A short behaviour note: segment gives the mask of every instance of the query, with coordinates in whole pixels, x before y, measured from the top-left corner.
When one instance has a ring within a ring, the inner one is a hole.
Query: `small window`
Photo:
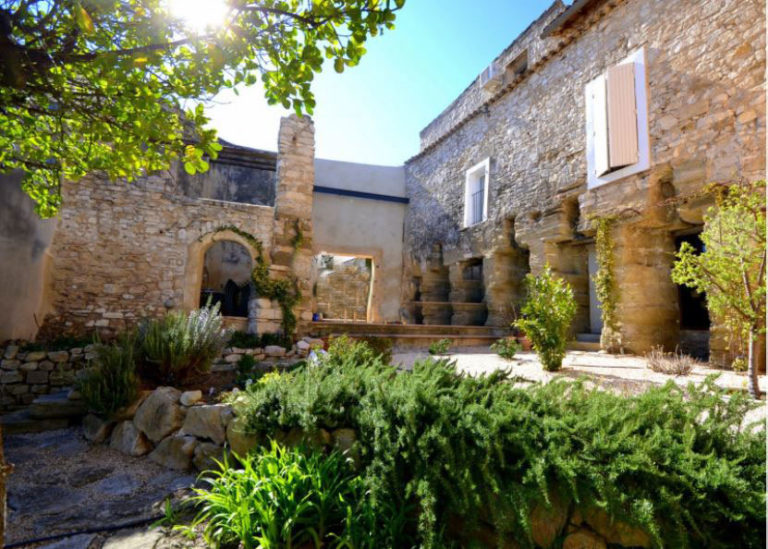
[[[650,147],[649,143],[645,52],[643,47],[618,65],[612,67],[592,81],[585,88],[586,102],[588,189],[646,170],[650,167]]]
[[[464,226],[467,227],[483,222],[487,219],[488,197],[489,172],[490,160],[486,159],[466,172],[465,189],[464,218]]]

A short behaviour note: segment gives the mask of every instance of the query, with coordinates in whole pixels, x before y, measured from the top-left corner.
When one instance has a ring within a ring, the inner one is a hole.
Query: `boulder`
[[[310,343],[304,340],[298,340],[295,345],[298,351],[308,351],[311,347]]]
[[[190,469],[194,452],[198,442],[194,437],[181,435],[177,434],[164,438],[149,455],[150,459],[155,462],[166,467],[177,470],[185,471]]]
[[[584,529],[580,529],[568,535],[563,542],[562,549],[606,549],[607,546],[605,542],[600,536],[589,530]]]
[[[118,421],[133,419],[139,406],[140,406],[153,391],[147,390],[142,390],[135,401],[131,404],[120,409],[114,415],[114,419]]]
[[[137,428],[146,434],[150,440],[157,443],[173,432],[180,428],[184,419],[184,411],[178,403],[181,394],[179,390],[171,387],[159,387],[148,396],[136,411],[133,421]]]
[[[530,514],[531,533],[533,540],[537,546],[544,547],[550,547],[559,536],[566,524],[568,518],[569,504],[555,492],[550,492],[549,495],[550,506],[543,502],[537,503]]]
[[[194,406],[188,409],[182,428],[183,433],[189,435],[193,435],[199,438],[209,439],[218,444],[224,444],[226,437],[224,414],[231,409],[228,405],[220,404],[215,405],[206,405]]]
[[[45,351],[30,351],[26,356],[24,360],[27,362],[38,362],[45,359],[47,354]]]
[[[223,462],[225,455],[225,451],[222,446],[208,442],[201,442],[196,447],[194,452],[193,463],[196,468],[201,471],[210,470],[218,470],[219,468],[216,461]]]
[[[232,452],[239,456],[244,456],[259,445],[261,438],[257,435],[246,432],[245,428],[246,422],[243,416],[233,418],[229,423],[226,430],[227,441]]]
[[[286,355],[286,350],[284,347],[276,345],[269,345],[264,348],[264,353],[269,357],[282,357]]]
[[[0,374],[0,384],[4,384],[17,383],[23,381],[23,376],[20,372],[16,371],[5,371]]]
[[[605,539],[607,543],[621,545],[625,547],[636,547],[649,548],[652,546],[650,538],[644,531],[620,520],[612,520],[606,511],[596,506],[592,506],[583,511],[583,519],[592,529]]]
[[[115,422],[105,420],[93,414],[87,414],[83,420],[83,432],[86,439],[94,443],[102,443],[107,439],[115,426]]]
[[[15,345],[10,345],[5,348],[5,350],[3,356],[3,358],[8,359],[15,359],[19,351],[19,346]]]
[[[242,357],[242,355],[232,353],[234,354],[229,354],[224,357],[224,361],[227,363],[236,363],[240,361]]]
[[[21,364],[19,368],[20,370],[28,372],[37,370],[39,366],[39,362],[26,362]]]
[[[140,456],[144,455],[150,451],[152,447],[146,436],[130,421],[122,421],[116,425],[112,433],[110,444],[111,447],[125,454],[133,456]]]
[[[180,399],[180,403],[185,406],[191,406],[196,403],[202,399],[202,390],[195,390],[193,391],[186,391],[181,394]]]
[[[51,371],[54,369],[55,365],[52,361],[46,360],[39,362],[39,366],[37,367],[41,370],[46,371]]]
[[[0,368],[7,370],[14,370],[18,369],[21,365],[21,361],[13,359],[5,359],[0,362]]]
[[[52,351],[47,354],[49,360],[55,363],[59,363],[66,362],[69,358],[69,353],[66,351]]]

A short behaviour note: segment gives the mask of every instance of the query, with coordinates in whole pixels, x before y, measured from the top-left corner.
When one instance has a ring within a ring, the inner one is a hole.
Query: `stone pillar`
[[[627,224],[615,227],[615,268],[616,286],[619,292],[616,313],[624,349],[639,354],[646,353],[655,346],[660,345],[668,349],[674,349],[679,340],[679,316],[678,291],[670,276],[675,249],[674,239],[668,231],[640,227]]]
[[[279,132],[277,170],[277,186],[270,272],[274,278],[295,277],[302,298],[294,310],[298,321],[297,331],[302,333],[302,324],[312,319],[311,273],[312,267],[312,219],[314,172],[314,126],[311,118],[291,115],[282,119]]]

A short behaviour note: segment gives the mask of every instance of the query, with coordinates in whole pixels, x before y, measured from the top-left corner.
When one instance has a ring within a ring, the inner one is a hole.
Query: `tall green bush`
[[[191,375],[208,372],[212,362],[221,352],[230,337],[223,328],[223,323],[218,303],[186,313],[181,311],[170,312],[160,319],[149,320],[142,323],[137,332],[141,376],[159,383],[170,384],[184,384]]]
[[[389,515],[382,514],[371,529],[372,534],[387,531],[396,544],[381,543],[379,547],[427,547],[470,546],[489,523],[499,535],[498,543],[513,542],[522,547],[532,547],[530,512],[537,505],[546,505],[554,493],[572,510],[603,509],[612,520],[620,520],[645,531],[656,547],[760,547],[765,535],[765,434],[741,427],[746,412],[754,406],[744,395],[726,395],[711,382],[686,389],[670,384],[630,398],[587,388],[583,384],[563,381],[523,388],[514,386],[501,371],[485,377],[460,376],[453,365],[445,360],[416,362],[411,373],[399,372],[375,360],[363,365],[338,358],[257,384],[239,395],[235,410],[247,418],[247,430],[268,437],[296,428],[308,433],[322,428],[351,427],[358,433],[359,469],[374,509],[398,509],[402,518],[393,534]],[[451,530],[460,521],[462,534]]]
[[[76,380],[75,387],[80,392],[87,407],[90,411],[104,418],[111,418],[116,411],[130,404],[138,397],[138,381],[136,373],[134,342],[131,337],[125,337],[110,345],[98,345],[95,349],[95,357],[92,367],[85,370]]]
[[[530,340],[545,369],[551,371],[559,370],[564,359],[571,324],[576,312],[576,305],[571,287],[563,280],[555,276],[548,265],[536,276],[530,274],[526,275],[527,300],[521,310],[523,316],[515,321],[515,326],[523,331]]]

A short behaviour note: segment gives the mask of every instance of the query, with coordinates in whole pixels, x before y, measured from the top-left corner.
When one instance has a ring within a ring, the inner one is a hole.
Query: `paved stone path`
[[[144,458],[132,458],[104,446],[91,446],[83,438],[79,427],[41,433],[7,436],[5,440],[5,459],[16,467],[8,479],[8,511],[6,544],[58,534],[125,524],[162,514],[166,497],[182,497],[196,480],[194,476],[166,469]],[[145,527],[133,527],[108,533],[78,535],[33,546],[48,549],[123,549],[185,546],[177,544],[181,536],[175,536],[171,545],[159,541],[166,538],[161,529],[149,530]]]

